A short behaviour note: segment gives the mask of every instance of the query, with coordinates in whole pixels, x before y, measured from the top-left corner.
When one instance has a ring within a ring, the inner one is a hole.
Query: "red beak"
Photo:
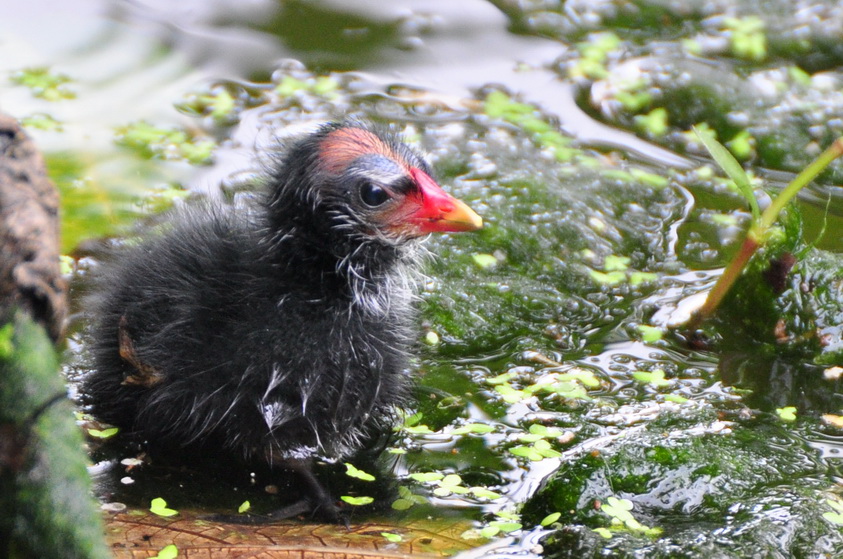
[[[448,194],[425,172],[417,168],[411,168],[410,173],[419,188],[419,194],[418,199],[412,201],[419,206],[405,218],[406,222],[414,225],[420,235],[435,232],[449,232],[472,231],[482,228],[482,218],[464,203]]]

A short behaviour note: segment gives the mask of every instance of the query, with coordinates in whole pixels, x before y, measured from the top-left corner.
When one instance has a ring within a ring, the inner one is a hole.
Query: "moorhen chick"
[[[306,484],[308,499],[277,512],[276,519],[310,511],[336,520],[337,508],[311,472],[313,458],[341,459],[356,451],[367,437],[390,425],[396,409],[406,402],[409,387],[408,348],[413,338],[412,289],[422,250],[417,239],[431,232],[468,231],[480,228],[483,221],[468,206],[444,192],[433,179],[425,160],[393,136],[359,123],[328,124],[294,144],[272,167],[264,192],[246,212],[213,205],[182,209],[164,234],[146,239],[100,267],[91,306],[90,349],[92,368],[82,384],[83,400],[96,418],[137,434],[152,443],[220,450],[250,461],[295,471]]]

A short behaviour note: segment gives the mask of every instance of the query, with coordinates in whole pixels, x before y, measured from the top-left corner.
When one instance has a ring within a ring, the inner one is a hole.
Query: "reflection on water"
[[[63,137],[34,131],[41,146],[48,150],[61,149],[70,140],[74,145],[87,147],[95,158],[109,158],[114,127],[145,118],[157,123],[184,122],[170,107],[188,91],[205,80],[266,78],[282,58],[295,58],[321,70],[362,70],[373,92],[380,93],[397,83],[461,97],[488,83],[502,84],[559,117],[565,129],[587,142],[624,147],[666,165],[685,166],[685,160],[623,132],[607,127],[586,116],[573,101],[571,89],[547,69],[565,46],[553,40],[515,35],[507,31],[508,19],[489,3],[480,0],[436,1],[321,3],[252,1],[247,3],[167,2],[117,2],[86,0],[72,3],[39,0],[10,8],[0,20],[0,73],[46,64],[71,77],[78,98],[72,103],[40,104],[19,88],[0,89],[0,107],[17,116],[46,111],[65,124]],[[118,180],[105,169],[106,180]],[[182,181],[187,175],[179,172],[174,176]]]

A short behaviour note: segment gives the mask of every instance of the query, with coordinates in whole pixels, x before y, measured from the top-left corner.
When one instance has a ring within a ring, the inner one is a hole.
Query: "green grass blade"
[[[726,148],[716,140],[713,136],[702,133],[694,126],[694,131],[700,141],[706,148],[712,157],[725,173],[730,177],[737,187],[742,196],[746,199],[750,207],[755,222],[760,218],[760,210],[755,196],[746,173],[740,164]]]

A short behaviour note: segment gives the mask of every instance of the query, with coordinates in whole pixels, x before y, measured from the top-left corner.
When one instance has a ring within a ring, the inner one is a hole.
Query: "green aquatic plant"
[[[656,388],[661,387],[670,386],[671,382],[665,379],[665,372],[659,368],[652,371],[636,371],[631,374],[635,380],[644,384],[648,384]]]
[[[833,510],[833,512],[826,512],[821,516],[828,521],[836,525],[843,526],[843,502],[838,498],[833,499],[827,499],[826,502]]]
[[[512,533],[522,529],[523,525],[519,515],[513,511],[503,511],[498,511],[495,515],[495,519],[488,522],[479,528],[468,530],[461,535],[462,539],[488,539],[499,535]]]
[[[620,47],[622,42],[620,38],[614,33],[608,31],[591,34],[587,41],[577,43],[576,47],[581,57],[573,63],[568,70],[569,76],[575,79],[585,77],[592,79],[601,79],[608,75],[606,64],[610,53]]]
[[[222,85],[218,85],[202,91],[193,92],[186,95],[184,100],[175,104],[176,108],[185,113],[194,116],[210,116],[215,122],[227,123],[236,121],[238,114],[238,105],[237,101],[228,88]]]
[[[388,542],[393,543],[398,543],[403,541],[403,537],[399,534],[387,532],[381,532],[381,534]]]
[[[345,463],[346,469],[347,467],[346,475],[350,477],[358,479],[364,481],[375,481],[376,478],[372,475],[364,471],[357,468],[353,465],[349,463]]]
[[[149,509],[153,514],[160,516],[167,517],[173,516],[178,514],[178,511],[173,509],[169,508],[165,499],[159,497],[152,499]]]
[[[781,191],[767,208],[761,212],[746,173],[729,151],[708,134],[698,133],[698,138],[705,146],[715,160],[733,181],[749,205],[752,213],[752,222],[739,249],[709,293],[703,306],[696,312],[687,325],[689,331],[693,331],[708,317],[714,313],[746,267],[753,254],[769,240],[773,231],[773,226],[788,203],[807,185],[835,159],[843,154],[843,137],[836,140]]]
[[[609,497],[606,503],[602,503],[600,506],[601,511],[608,515],[611,520],[611,529],[599,528],[594,531],[606,538],[611,537],[611,530],[619,530],[642,534],[653,537],[659,536],[663,530],[657,527],[649,527],[642,524],[632,515],[633,505],[632,501],[625,499],[619,499],[615,497]]]
[[[344,502],[350,505],[355,506],[362,506],[370,504],[374,502],[374,498],[369,496],[361,496],[357,497],[351,496],[341,496],[340,499]]]
[[[522,445],[511,448],[510,451],[513,455],[525,458],[531,461],[541,461],[547,458],[558,458],[562,456],[561,453],[551,448],[550,442],[544,439],[540,439],[528,445]]]
[[[402,485],[398,487],[398,493],[399,497],[391,504],[392,509],[399,511],[406,510],[416,505],[422,505],[428,503],[427,499],[423,496],[412,492],[408,487]]]
[[[668,132],[669,128],[668,120],[669,120],[668,114],[666,108],[659,107],[654,109],[645,115],[638,115],[634,116],[634,121],[637,127],[648,134],[653,137],[660,137],[664,135]]]
[[[210,162],[216,143],[210,138],[193,137],[184,130],[158,127],[143,121],[139,121],[125,126],[118,127],[116,131],[116,144],[132,149],[144,157],[172,160],[184,160],[195,165],[205,164]]]
[[[42,131],[63,132],[63,126],[62,122],[56,119],[51,115],[44,113],[37,113],[26,117],[21,118],[20,122],[24,127],[37,129]]]
[[[494,118],[498,118],[517,125],[531,135],[531,139],[538,145],[552,152],[557,160],[561,162],[568,162],[578,155],[582,155],[582,151],[571,146],[572,140],[558,131],[541,115],[536,107],[532,105],[515,101],[508,95],[501,91],[492,91],[487,96],[484,103],[484,112]]]
[[[115,427],[111,427],[106,429],[101,430],[92,428],[86,429],[89,436],[100,439],[104,439],[111,438],[119,432],[119,428]]]
[[[782,408],[778,408],[775,410],[778,416],[784,421],[790,422],[796,420],[797,414],[796,415],[797,409],[793,406],[787,406]]]
[[[50,68],[44,67],[37,67],[24,69],[13,73],[11,77],[12,82],[29,88],[35,96],[50,101],[56,101],[76,98],[76,93],[67,87],[67,84],[72,81],[69,76],[62,74],[54,73]]]
[[[339,83],[334,78],[327,76],[314,77],[306,79],[301,79],[291,76],[285,75],[274,88],[275,93],[282,97],[290,97],[295,95],[300,92],[310,93],[328,99],[332,99],[338,96]]]
[[[725,30],[729,33],[732,53],[739,58],[756,62],[764,60],[767,55],[767,38],[765,34],[765,22],[757,16],[749,16],[740,18],[725,18]]]
[[[178,555],[178,550],[177,546],[173,544],[169,544],[160,550],[157,555],[152,558],[155,559],[175,559]]]

